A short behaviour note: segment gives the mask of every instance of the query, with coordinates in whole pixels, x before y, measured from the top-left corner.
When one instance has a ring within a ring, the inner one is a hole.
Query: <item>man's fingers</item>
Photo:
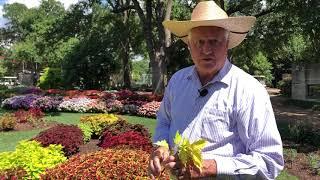
[[[176,166],[176,162],[169,162],[165,164],[165,168],[170,169],[174,169]]]
[[[160,174],[161,170],[161,166],[160,159],[158,156],[155,156],[153,159],[153,166],[155,171],[153,171],[157,174]]]

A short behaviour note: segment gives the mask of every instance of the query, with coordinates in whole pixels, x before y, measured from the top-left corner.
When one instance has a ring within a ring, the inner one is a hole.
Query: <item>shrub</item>
[[[111,132],[106,132],[103,139],[99,145],[100,147],[105,148],[115,147],[118,146],[125,145],[132,148],[136,148],[144,150],[151,153],[152,145],[150,138],[143,136],[141,133],[133,131],[128,131],[117,135],[115,135],[113,136]]]
[[[83,135],[84,139],[84,142],[88,142],[90,140],[93,133],[93,130],[92,130],[90,125],[85,123],[82,123],[78,124],[78,126],[81,130],[82,131],[84,136]]]
[[[32,106],[33,101],[42,96],[40,96],[32,94],[28,94],[28,95],[15,96],[11,98],[5,99],[2,103],[2,107],[8,109],[26,109],[26,110],[32,107],[31,104]]]
[[[58,164],[65,161],[66,157],[63,154],[61,145],[51,145],[47,148],[43,148],[38,142],[34,141],[20,141],[17,146],[15,151],[11,152],[6,152],[0,153],[0,171],[5,173],[12,174],[10,172],[14,169],[24,169],[27,173],[26,179],[39,179],[41,173],[45,171],[48,168],[54,167]],[[22,177],[17,178],[22,180]]]
[[[51,97],[49,96],[43,96],[38,98],[32,102],[32,107],[42,109],[40,110],[48,112],[53,111],[57,111],[57,110],[59,106],[61,102],[62,104],[63,98],[64,97],[58,96]]]
[[[39,81],[38,86],[43,89],[48,89],[57,88],[61,87],[62,83],[62,79],[61,70],[60,68],[52,68],[48,67],[44,69],[44,72],[42,76],[41,74]]]
[[[17,122],[20,123],[26,123],[28,122],[35,126],[39,123],[43,121],[44,113],[40,110],[42,109],[32,108],[27,111],[21,109],[15,112],[14,115],[17,118]]]
[[[287,164],[288,163],[290,164],[290,168],[292,168],[292,164],[296,158],[297,156],[297,150],[295,149],[285,149],[284,148],[283,153]]]
[[[315,174],[320,175],[320,158],[318,154],[313,153],[309,153],[307,158],[308,158],[309,165],[312,170]]]
[[[17,120],[13,114],[9,113],[4,113],[0,118],[0,131],[1,131],[5,130],[3,131],[13,130],[17,122]]]
[[[96,152],[78,156],[73,157],[66,162],[52,169],[48,169],[45,174],[41,175],[42,179],[105,179],[148,179],[148,163],[150,155],[146,152],[141,150],[136,150],[124,148],[116,148],[114,149],[107,149]],[[163,175],[163,179],[170,179],[168,174],[166,171]]]
[[[141,106],[138,110],[137,114],[141,116],[154,117],[156,117],[156,114],[160,107],[161,102],[153,101],[151,102],[150,102]]]
[[[118,117],[112,114],[98,114],[96,115],[83,116],[80,118],[80,122],[85,123],[89,125],[93,132],[93,136],[94,134],[96,137],[100,136],[102,132],[107,126],[108,125],[115,123],[117,120],[118,122]]]
[[[66,156],[70,156],[78,152],[79,150],[79,146],[83,144],[83,134],[81,130],[81,129],[74,125],[64,125],[60,124],[53,127],[44,131],[43,131],[33,139],[39,142],[45,147],[49,146],[51,144],[60,144],[63,146],[63,150]]]
[[[284,79],[278,82],[277,86],[280,90],[281,94],[286,96],[291,97],[292,91],[291,93],[292,89],[291,88],[292,84],[292,80],[288,78],[289,79]]]

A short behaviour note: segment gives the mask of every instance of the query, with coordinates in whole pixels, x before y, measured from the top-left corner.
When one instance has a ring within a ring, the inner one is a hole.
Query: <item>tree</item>
[[[130,4],[128,3],[125,5],[120,6],[120,0],[114,1],[108,0],[108,3],[115,7],[117,6],[116,12],[124,11],[130,9],[135,9],[139,17],[146,43],[150,62],[152,77],[152,86],[154,93],[163,93],[164,87],[164,83],[166,71],[166,63],[168,59],[166,55],[166,51],[170,44],[170,33],[163,28],[162,23],[165,19],[170,19],[171,12],[173,0],[147,0],[142,2],[137,0],[132,0]]]
[[[122,61],[122,68],[123,74],[124,88],[131,88],[131,71],[132,65],[130,59],[132,56],[132,52],[139,53],[137,54],[142,54],[143,42],[142,44],[143,33],[141,32],[141,28],[139,28],[138,19],[135,12],[131,9],[134,6],[130,5],[131,0],[120,0],[113,2],[109,0],[106,8],[110,8],[113,13],[117,16],[119,16],[120,21],[117,21],[117,26],[119,30],[117,34],[119,41],[119,50],[120,58]],[[132,7],[128,8],[121,9],[118,7]]]
[[[115,16],[107,9],[100,4],[95,2],[93,3],[89,1],[82,1],[71,7],[70,12],[67,13],[63,20],[58,23],[53,31],[61,33],[51,33],[54,44],[61,41],[65,41],[72,38],[77,39],[70,52],[65,55],[62,66],[63,70],[64,82],[65,87],[71,88],[76,87],[84,89],[104,89],[109,82],[111,74],[119,71],[118,50],[116,49],[119,45],[117,23],[120,19]],[[65,25],[69,22],[73,24],[73,28],[65,29]]]

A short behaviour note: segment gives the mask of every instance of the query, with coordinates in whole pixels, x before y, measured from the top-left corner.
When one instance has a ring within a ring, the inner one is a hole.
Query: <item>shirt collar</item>
[[[230,76],[228,74],[232,66],[232,65],[227,58],[223,67],[218,73],[208,84],[213,84],[215,82],[221,82],[227,85],[230,85]],[[187,74],[186,78],[189,80],[193,79],[194,78],[198,78],[198,74],[197,74],[195,66],[193,65],[190,70]]]

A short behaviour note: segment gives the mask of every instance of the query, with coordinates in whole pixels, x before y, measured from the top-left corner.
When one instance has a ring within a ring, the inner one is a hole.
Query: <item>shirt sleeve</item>
[[[275,179],[282,169],[284,165],[282,143],[281,138],[276,123],[274,115],[269,96],[263,87],[264,91],[255,91],[254,95],[246,95],[242,97],[240,108],[236,112],[235,116],[237,123],[237,128],[240,138],[245,146],[247,152],[243,154],[238,154],[234,157],[229,157],[215,156],[214,158],[217,164],[217,170],[218,176],[221,175],[256,175],[265,179]]]
[[[153,140],[154,143],[158,141],[165,140],[168,142],[169,142],[169,134],[171,118],[170,111],[171,102],[170,104],[171,99],[171,88],[170,81],[168,84],[168,85],[165,90],[164,96],[161,103],[159,110],[157,113],[157,123]]]

